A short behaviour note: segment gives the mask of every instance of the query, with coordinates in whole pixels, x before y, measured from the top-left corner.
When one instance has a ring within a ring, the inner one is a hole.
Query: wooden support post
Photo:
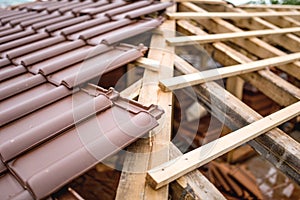
[[[213,12],[205,13],[185,12],[178,12],[176,13],[167,13],[168,17],[171,19],[196,19],[194,20],[201,19],[214,18],[233,19],[242,18],[261,17],[271,17],[290,16],[295,16],[299,17],[300,15],[300,13],[294,12],[279,12],[275,13],[263,12],[252,12],[250,16],[249,13],[245,13],[225,12]]]
[[[286,55],[286,53],[261,40],[257,38],[250,38],[247,40],[236,39],[234,42],[241,47],[249,51],[253,54],[263,59],[282,55]],[[243,30],[238,28],[232,24],[226,21],[219,18],[220,19],[204,20],[198,21],[201,25],[210,30],[223,33],[224,32],[242,32]],[[284,65],[279,67],[279,69],[300,80],[300,62],[296,62],[288,65]],[[194,4],[190,3],[180,3],[180,9],[184,11],[207,12]]]
[[[284,64],[295,61],[300,59],[300,53],[296,53],[287,55],[271,58],[243,64],[231,66],[215,69],[208,70],[196,73],[185,75],[175,77],[163,80],[160,80],[160,86],[164,91],[168,91],[196,85],[206,82],[220,79],[229,77],[248,73],[263,69],[267,67],[275,66]],[[180,58],[176,57],[175,60],[180,60]],[[300,100],[300,95],[299,98]]]

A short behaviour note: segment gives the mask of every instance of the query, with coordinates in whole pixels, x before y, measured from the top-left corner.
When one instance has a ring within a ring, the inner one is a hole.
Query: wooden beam
[[[142,79],[141,79],[137,81],[131,85],[121,92],[120,93],[121,96],[124,97],[131,99],[134,99],[139,96],[139,94],[141,89],[142,83]]]
[[[283,56],[256,61],[254,62],[237,65],[204,71],[196,73],[185,75],[175,77],[163,80],[160,81],[159,86],[165,91],[169,91],[200,84],[206,82],[220,79],[243,74],[260,70],[269,67],[286,64],[294,61],[300,59],[300,52]],[[179,62],[180,58],[178,56],[175,58],[175,62]]]
[[[237,147],[244,143],[249,141],[253,139],[283,123],[293,118],[298,116],[300,113],[300,101],[287,107],[253,123],[220,138],[212,142],[200,147],[177,158],[152,169],[148,171],[147,176],[147,181],[153,188],[158,189],[163,186],[175,180],[185,174],[195,169],[196,169],[212,160]]]
[[[290,16],[300,16],[300,13],[296,12],[278,12],[274,13],[266,12],[252,12],[251,15],[248,13],[225,12],[212,12],[204,13],[186,12],[179,12],[175,13],[167,13],[167,16],[171,19],[192,19],[196,20],[198,19],[217,18],[230,19],[243,18],[262,17],[271,17]]]
[[[201,100],[211,114],[217,118],[232,130],[235,130],[262,118],[262,116],[260,115],[244,103],[235,97],[215,82],[210,82],[194,87],[194,90],[197,95],[197,99]],[[300,143],[297,142],[278,128],[275,128],[267,133],[258,137],[248,143],[267,160],[299,184],[300,184]],[[182,59],[182,64],[174,66],[182,73],[185,74],[200,72],[198,70]]]
[[[249,38],[248,40],[236,39],[234,42],[239,46],[249,51],[253,54],[263,59],[282,55],[286,55],[286,53],[261,40],[257,38]],[[207,20],[202,20],[198,22],[207,29],[211,30],[215,32],[243,32],[243,30],[224,20],[219,18],[215,19]],[[288,64],[279,67],[279,69],[285,72],[299,80],[300,80],[300,63],[298,62]],[[202,13],[208,11],[203,10],[198,6],[192,3],[182,3],[180,9],[184,11],[192,11]],[[244,20],[240,22],[248,21]]]
[[[300,9],[300,6],[294,5],[273,5],[275,4],[271,5],[257,4],[248,4],[244,5],[240,5],[236,7],[245,8],[251,8],[255,9],[260,8],[264,9],[268,8],[275,9]]]
[[[177,46],[192,45],[196,43],[200,43],[200,44],[216,42],[225,41],[233,39],[242,38],[257,37],[269,35],[276,35],[289,33],[300,32],[300,27],[293,27],[291,28],[285,28],[273,30],[274,29],[261,30],[247,31],[241,32],[227,33],[213,34],[202,36],[184,36],[169,38],[167,38],[167,42],[171,45],[173,46]]]
[[[195,170],[181,177],[175,181],[170,184],[172,199],[177,200],[188,199],[192,199],[203,200],[212,199],[225,200],[225,198],[219,191],[205,176],[201,174],[199,170]],[[174,159],[178,157],[183,155],[177,147],[172,143],[170,143],[170,159]]]
[[[283,106],[286,106],[291,104],[297,102],[300,97],[300,90],[296,87],[280,78],[268,70],[260,70],[260,71],[248,74],[240,75],[243,79],[249,82],[256,87],[265,94],[279,104]],[[236,65],[236,64],[252,62],[252,60],[239,52],[233,49],[227,45],[219,42],[204,46],[207,51],[213,53],[214,58],[224,66]],[[196,31],[200,33],[199,28],[194,26],[191,24],[187,27],[181,26],[184,30],[186,27],[186,31],[192,33]]]
[[[151,59],[143,57],[142,57],[138,59],[134,62],[135,65],[144,67],[146,69],[154,71],[158,71],[160,67],[160,65],[159,61],[158,61]]]
[[[266,95],[282,106],[286,106],[296,102],[299,98],[300,91],[298,88],[277,76],[273,73],[267,70],[261,70],[256,73],[245,74],[240,77],[249,82],[256,87]],[[215,59],[219,62],[224,65],[233,65],[237,64],[242,63],[252,62],[253,60],[245,56],[240,52],[233,49],[227,45],[219,42],[212,45],[205,45],[206,50],[213,53]],[[260,54],[261,57],[266,58],[273,57],[277,55],[286,55],[285,53],[270,45],[256,38],[251,38],[248,40],[240,40],[238,39],[235,41],[238,45],[250,50],[255,54]],[[227,31],[241,32],[242,30],[225,21],[221,19],[213,19],[209,20],[201,21],[201,25],[203,25],[208,29],[220,31]],[[298,79],[300,76],[300,71],[298,66],[290,65],[284,65],[283,69],[279,66],[280,69],[285,70]],[[194,4],[190,3],[181,3],[181,9],[185,11],[190,10],[198,12],[207,12]],[[191,25],[186,31],[191,33],[195,30],[190,30],[193,25]]]
[[[286,34],[275,34],[265,35],[267,36],[263,38],[264,41],[276,44],[278,44],[288,50],[294,52],[299,52],[300,50],[300,38],[293,34],[298,33],[297,31]],[[255,29],[253,30],[260,29],[272,29],[276,31],[280,30],[281,28],[267,21],[267,20],[272,21],[285,21],[282,19],[285,17],[280,17],[280,20],[278,18],[275,20],[275,18],[271,18],[263,19],[258,17],[254,17],[250,19],[252,20],[235,20],[234,22],[236,26],[240,26],[243,25],[247,27],[249,29]],[[247,12],[239,8],[234,8],[233,6],[229,5],[222,5],[228,10],[234,12],[243,13],[247,13]],[[271,13],[275,13],[277,12],[273,12]],[[293,27],[288,27],[291,28]]]

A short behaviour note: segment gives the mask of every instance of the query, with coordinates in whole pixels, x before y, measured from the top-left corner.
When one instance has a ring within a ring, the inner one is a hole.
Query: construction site
[[[7,3],[0,13],[0,200],[32,200],[36,199],[59,200],[184,200],[237,199],[296,200],[300,198],[300,13],[300,5],[262,4],[238,4],[222,0],[41,0],[22,2],[17,4]]]

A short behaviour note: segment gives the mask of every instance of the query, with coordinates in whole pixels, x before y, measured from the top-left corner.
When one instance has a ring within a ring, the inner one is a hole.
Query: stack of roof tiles
[[[162,18],[146,18],[148,14],[162,11],[171,4],[145,0],[136,2],[116,1],[110,2],[106,0],[95,1],[89,0],[57,1],[36,2],[22,5],[10,10],[0,10],[0,101],[0,123],[1,127],[0,140],[0,199],[40,199],[46,197],[76,177],[88,170],[98,162],[132,142],[137,138],[157,126],[157,120],[163,112],[155,106],[145,107],[135,102],[127,101],[119,96],[113,89],[105,90],[87,83],[93,79],[98,78],[103,74],[111,71],[140,57],[145,53],[146,49],[143,45],[135,46],[124,44],[120,44],[123,40],[153,29],[162,23]]]

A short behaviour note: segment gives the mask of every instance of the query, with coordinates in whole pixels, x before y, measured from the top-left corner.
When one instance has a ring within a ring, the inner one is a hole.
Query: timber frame
[[[179,157],[180,162],[184,163],[186,158],[192,158],[191,155],[183,155],[170,140],[172,129],[172,90],[193,85],[194,90],[198,98],[212,115],[216,117],[225,116],[225,125],[235,132],[240,133],[250,124],[261,121],[264,123],[269,118],[264,118],[240,100],[242,96],[244,82],[248,82],[283,108],[295,110],[293,113],[280,110],[276,116],[277,121],[262,129],[253,130],[260,134],[255,134],[247,140],[242,140],[236,143],[235,147],[246,141],[263,157],[299,184],[300,178],[300,144],[293,139],[283,131],[275,127],[292,117],[299,115],[300,82],[300,6],[284,6],[248,5],[236,7],[221,0],[176,0],[177,4],[167,10],[167,20],[152,37],[150,51],[147,58],[140,59],[131,65],[138,65],[145,68],[143,78],[130,85],[120,94],[129,98],[136,98],[144,104],[157,104],[166,110],[164,126],[154,130],[149,139],[141,139],[129,147],[132,152],[145,153],[149,156],[140,157],[138,156],[125,158],[123,170],[117,192],[116,199],[169,199],[169,189],[172,190],[172,199],[225,199],[222,195],[196,168],[200,166],[203,160],[196,160],[187,171],[179,172],[169,179],[156,172],[164,167],[169,160]],[[200,45],[217,61],[224,67],[211,73],[207,72],[201,72],[174,53],[176,46],[183,46],[191,44]],[[296,84],[287,81],[271,71],[268,67],[274,67],[291,76]],[[131,173],[127,171],[133,170],[137,163],[144,168],[144,173]],[[225,89],[219,86],[214,80],[227,78],[227,85]],[[176,30],[182,33],[185,37],[177,37],[163,30]],[[172,78],[174,67],[183,74],[182,78]],[[215,153],[207,161],[217,157],[221,154]],[[158,154],[154,151],[162,148],[165,149]],[[219,105],[216,109],[211,109],[215,104]],[[156,180],[162,177],[161,182]],[[149,182],[155,189],[150,187]]]

